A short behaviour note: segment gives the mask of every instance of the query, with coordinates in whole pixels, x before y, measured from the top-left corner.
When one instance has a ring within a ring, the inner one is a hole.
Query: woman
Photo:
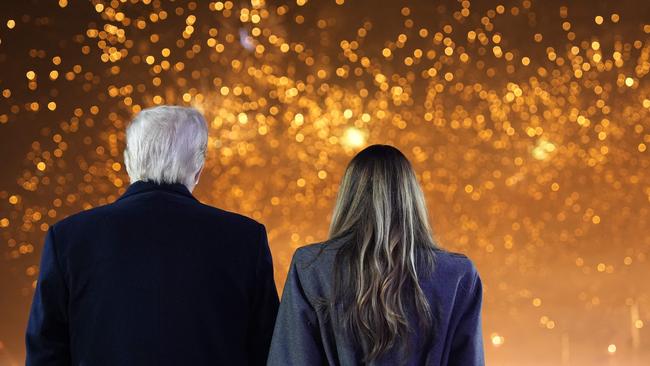
[[[472,366],[484,364],[481,324],[482,285],[478,274],[472,262],[464,255],[447,252],[436,246],[431,234],[423,195],[409,161],[397,148],[384,145],[373,145],[357,154],[346,169],[339,191],[330,229],[330,239],[324,243],[305,246],[297,250],[293,257],[276,322],[268,363],[274,365],[453,365]]]

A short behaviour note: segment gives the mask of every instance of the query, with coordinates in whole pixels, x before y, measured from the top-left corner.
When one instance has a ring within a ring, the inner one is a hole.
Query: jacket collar
[[[149,181],[144,181],[140,180],[132,183],[127,189],[125,193],[120,197],[119,196],[118,201],[128,197],[136,195],[141,193],[153,191],[163,191],[184,196],[198,201],[190,192],[185,185],[178,183],[157,183]]]

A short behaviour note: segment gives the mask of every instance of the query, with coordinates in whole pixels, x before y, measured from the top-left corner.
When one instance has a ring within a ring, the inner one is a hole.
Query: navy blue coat
[[[334,323],[332,319],[340,318],[339,309],[322,305],[331,301],[333,267],[337,251],[345,242],[337,240],[319,244],[310,245],[298,249],[294,255],[284,289],[269,355],[268,366],[331,365],[351,366],[363,364],[360,346],[347,335],[340,325]],[[409,346],[409,353],[404,357],[395,350],[391,350],[369,365],[393,366],[403,364],[411,366],[481,366],[485,365],[481,326],[482,285],[479,275],[472,261],[463,255],[435,249],[435,268],[429,277],[420,276],[420,283],[435,318],[435,337],[425,337],[416,331],[412,332],[406,341]],[[413,330],[418,319],[412,317]]]
[[[26,334],[27,365],[263,365],[266,361],[278,305],[278,297],[273,277],[272,262],[264,226],[251,219],[202,204],[182,184],[158,184],[140,181],[134,183],[116,202],[71,216],[52,226],[46,235],[39,276]]]

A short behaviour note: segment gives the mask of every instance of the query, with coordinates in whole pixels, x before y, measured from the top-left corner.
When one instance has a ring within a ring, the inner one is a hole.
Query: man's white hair
[[[128,127],[126,131],[126,148],[124,152],[125,165],[129,176],[132,183],[140,180],[161,183],[183,183],[191,192],[197,182],[197,174],[203,166],[207,147],[208,134],[206,121],[199,111],[193,108],[174,106],[159,106],[141,110]]]

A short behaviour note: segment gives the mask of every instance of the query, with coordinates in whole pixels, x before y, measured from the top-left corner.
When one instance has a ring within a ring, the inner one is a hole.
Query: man
[[[278,298],[273,278],[272,261],[264,226],[251,219],[202,204],[190,194],[198,181],[203,167],[207,143],[207,127],[204,119],[196,109],[168,106],[142,110],[127,129],[125,163],[132,184],[116,202],[71,216],[52,226],[46,236],[39,276],[26,335],[27,365],[265,365],[278,305]]]

